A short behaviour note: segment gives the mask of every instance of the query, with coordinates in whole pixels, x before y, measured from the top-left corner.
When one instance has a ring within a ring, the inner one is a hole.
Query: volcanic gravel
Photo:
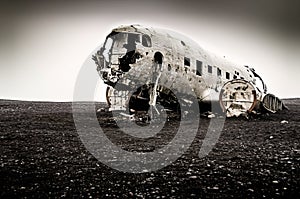
[[[144,198],[287,198],[300,198],[300,172],[299,168],[300,158],[299,132],[300,122],[300,99],[289,99],[284,101],[290,109],[274,114],[265,114],[254,116],[248,119],[244,118],[227,118],[221,135],[217,143],[209,155],[201,159],[198,155],[210,118],[201,118],[199,131],[189,149],[173,163],[157,171],[136,174],[132,173],[126,173],[110,168],[96,159],[83,145],[74,125],[72,110],[72,103],[38,102],[31,102],[0,100],[0,189],[0,198]],[[109,112],[98,112],[97,116],[100,126],[104,129],[107,136],[117,145],[128,151],[138,151],[147,152],[163,146],[175,135],[178,121],[171,118],[164,130],[153,139],[134,139],[121,133],[112,116]],[[97,108],[105,106],[102,104],[97,104]],[[86,103],[82,103],[82,108],[86,107]],[[132,124],[128,121],[128,125]]]

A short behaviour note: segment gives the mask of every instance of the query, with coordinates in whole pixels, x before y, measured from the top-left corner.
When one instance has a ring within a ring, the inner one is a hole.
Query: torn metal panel
[[[279,98],[272,94],[268,94],[266,95],[265,95],[262,101],[262,104],[263,106],[266,110],[271,112],[274,113],[276,112],[284,109],[287,108]]]

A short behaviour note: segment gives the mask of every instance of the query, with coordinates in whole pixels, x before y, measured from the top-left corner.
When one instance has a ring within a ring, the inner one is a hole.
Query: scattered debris
[[[283,120],[279,123],[283,124],[287,124],[290,123],[286,120]]]

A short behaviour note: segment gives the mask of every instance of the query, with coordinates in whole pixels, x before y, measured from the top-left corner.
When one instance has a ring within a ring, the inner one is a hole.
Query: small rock
[[[105,108],[101,108],[96,111],[98,112],[105,112]]]
[[[289,122],[287,120],[283,120],[282,119],[281,124],[287,124]]]
[[[206,117],[210,118],[214,118],[216,116],[213,114],[211,114]]]

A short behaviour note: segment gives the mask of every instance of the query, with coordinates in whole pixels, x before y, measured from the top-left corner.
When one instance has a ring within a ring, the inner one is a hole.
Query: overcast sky
[[[7,99],[54,101],[72,101],[75,81],[82,64],[86,62],[92,52],[102,43],[111,29],[120,25],[135,24],[170,29],[181,33],[189,37],[206,49],[236,62],[254,67],[266,82],[270,92],[282,98],[300,97],[300,39],[300,33],[299,29],[300,19],[299,13],[300,7],[298,1],[279,1],[274,0],[258,1],[219,1],[145,1],[109,1],[105,2],[89,1],[48,1],[23,1],[11,3],[0,3],[0,98]],[[97,99],[103,100],[104,93],[100,93],[104,87],[99,81]],[[91,62],[94,71],[96,76],[96,66]]]

